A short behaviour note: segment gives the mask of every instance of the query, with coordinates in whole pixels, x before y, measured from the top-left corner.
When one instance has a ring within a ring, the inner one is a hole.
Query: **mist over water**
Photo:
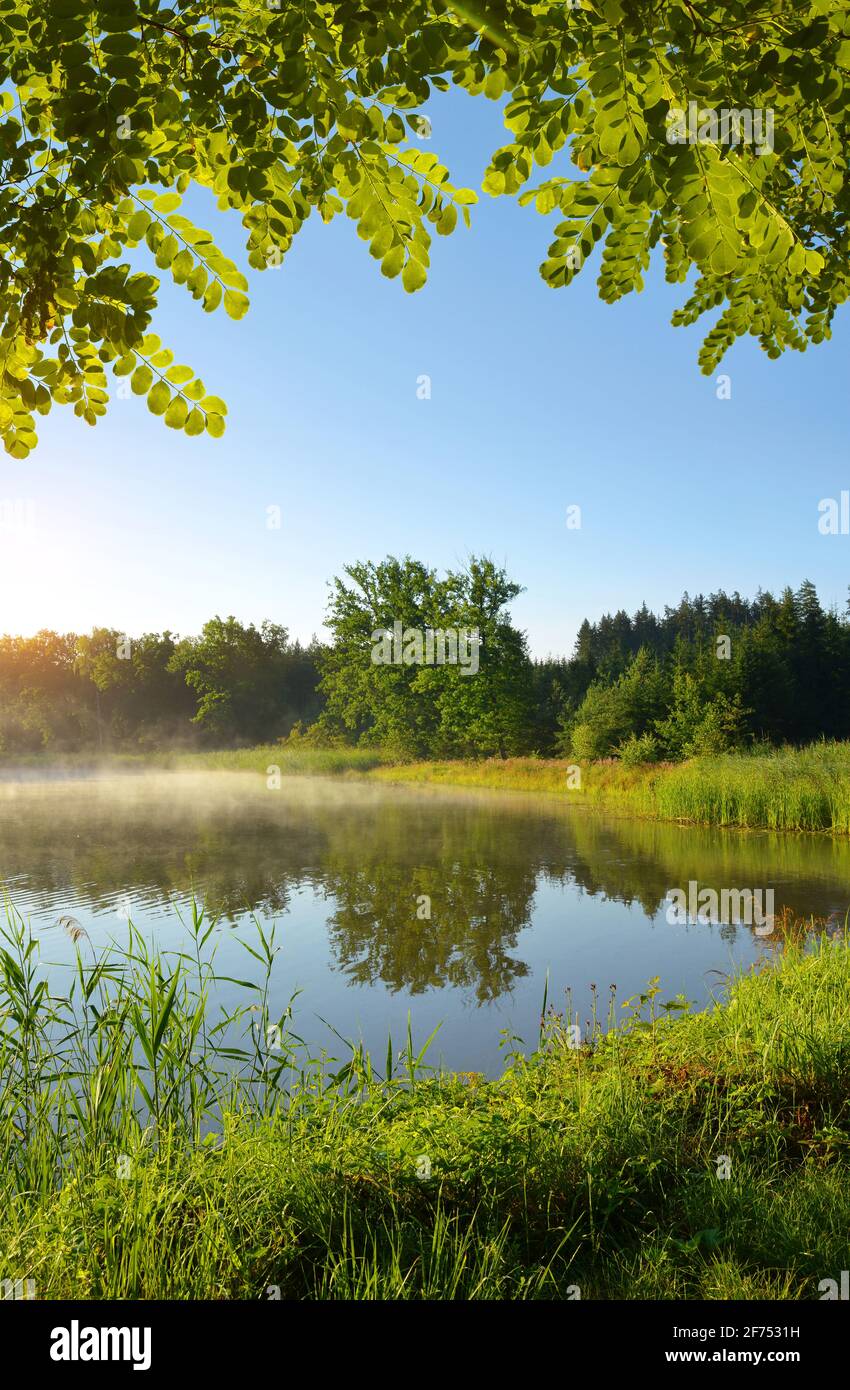
[[[562,1009],[567,987],[582,1020],[589,1015],[592,983],[604,998],[615,983],[620,1001],[660,975],[663,1000],[682,992],[703,1006],[733,965],[748,965],[781,946],[744,925],[669,924],[666,893],[695,879],[709,887],[773,888],[777,912],[787,905],[801,914],[844,914],[850,899],[850,844],[832,838],[705,830],[637,822],[564,805],[557,798],[292,777],[271,791],[261,775],[234,772],[90,773],[59,771],[52,777],[25,775],[0,783],[0,877],[10,900],[37,933],[48,972],[66,981],[77,950],[57,921],[72,915],[87,932],[78,949],[97,953],[112,940],[127,940],[127,918],[165,952],[186,948],[178,913],[187,917],[193,892],[218,917],[216,970],[239,979],[256,977],[256,963],[240,943],[252,940],[251,915],[277,925],[280,953],[275,967],[273,1009],[282,1010],[296,988],[295,1031],[312,1044],[342,1056],[341,1045],[322,1021],[384,1055],[388,1031],[400,1047],[410,1011],[415,1041],[443,1022],[431,1058],[456,1069],[498,1071],[500,1029],[511,1029],[533,1046],[548,969],[550,1002]],[[224,985],[222,1005],[246,1002],[238,987]],[[418,915],[430,898],[430,917]]]

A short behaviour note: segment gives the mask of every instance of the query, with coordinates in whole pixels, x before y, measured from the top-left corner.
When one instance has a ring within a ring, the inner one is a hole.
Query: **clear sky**
[[[610,308],[598,300],[593,260],[567,290],[550,291],[537,274],[557,219],[482,194],[470,230],[435,239],[429,285],[414,297],[384,278],[345,216],[327,227],[312,217],[279,270],[250,272],[252,309],[240,323],[202,312],[185,291],[164,283],[157,332],[230,406],[224,439],[190,439],[164,427],[139,398],[115,401],[95,430],[60,408],[38,423],[40,447],[23,463],[0,454],[0,500],[30,502],[34,525],[23,531],[0,526],[0,632],[85,631],[99,623],[133,634],[164,629],[190,634],[215,613],[279,621],[304,640],[322,632],[327,580],[347,562],[408,553],[441,569],[459,564],[471,553],[489,553],[526,587],[513,610],[536,655],[569,652],[582,617],[675,603],[684,591],[778,589],[811,577],[825,604],[844,605],[850,580],[850,536],[822,536],[818,529],[818,501],[850,487],[848,445],[848,315],[839,316],[832,342],[770,363],[751,338],[736,346],[719,370],[731,376],[732,400],[718,400],[715,379],[701,376],[695,360],[703,329],[672,329],[668,320],[685,291],[665,284],[659,263],[643,291]],[[433,102],[431,147],[449,166],[455,183],[478,188],[490,152],[506,140],[497,105],[458,93]],[[196,199],[187,209],[244,268],[244,232],[236,215],[221,215]],[[568,506],[582,507],[582,530],[566,528]],[[281,529],[267,530],[267,506],[281,506]],[[431,376],[431,400],[417,399],[417,378]]]

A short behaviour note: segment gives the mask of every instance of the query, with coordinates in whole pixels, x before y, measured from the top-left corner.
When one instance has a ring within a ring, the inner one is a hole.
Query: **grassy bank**
[[[728,827],[850,833],[850,743],[821,743],[798,751],[791,748],[696,758],[681,764],[626,766],[614,760],[580,767],[580,788],[568,788],[569,772],[577,766],[565,760],[516,759],[473,762],[424,763],[376,769],[372,775],[381,779],[559,793],[576,803],[595,805],[654,819]]]
[[[413,762],[400,762],[381,749],[320,749],[294,745],[171,756],[169,766],[263,771],[277,765],[283,774],[324,775],[366,775],[375,780],[557,794],[577,804],[608,808],[627,815],[702,825],[790,831],[850,833],[850,743],[823,742],[803,749],[786,748],[700,757],[678,764],[628,766],[614,760],[579,766],[580,786],[574,787],[576,764],[568,759],[526,758]]]
[[[576,1049],[563,1019],[549,1011],[535,1052],[512,1057],[501,1079],[430,1074],[411,1040],[376,1065],[355,1048],[339,1061],[307,1058],[284,1017],[267,1050],[268,980],[277,948],[271,935],[250,944],[262,977],[227,1021],[213,1016],[215,930],[196,911],[183,949],[152,959],[135,933],[124,952],[94,959],[88,941],[81,938],[75,990],[46,994],[35,946],[13,917],[0,952],[0,1279],[32,1279],[37,1297],[223,1298],[409,1298],[819,1298],[818,1283],[846,1269],[850,1198],[850,957],[846,941],[789,947],[775,965],[732,982],[727,1002],[702,1015],[663,1007],[655,989],[617,1009],[618,1028],[592,1028]]]

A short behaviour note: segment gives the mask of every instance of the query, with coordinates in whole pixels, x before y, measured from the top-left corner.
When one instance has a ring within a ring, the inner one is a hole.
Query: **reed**
[[[628,766],[614,759],[580,766],[580,785],[574,786],[576,764],[567,761],[529,758],[470,762],[419,763],[403,767],[379,767],[369,775],[380,779],[560,794],[574,804],[595,806],[652,819],[739,828],[850,833],[850,743],[824,742],[801,749],[782,748],[696,758],[680,764]]]
[[[697,1015],[681,999],[662,1003],[657,981],[635,1000],[617,1001],[576,1040],[569,999],[561,1013],[545,1003],[534,1051],[505,1036],[505,1070],[497,1079],[435,1072],[410,1036],[379,1065],[357,1045],[343,1045],[338,1056],[310,1056],[294,1030],[294,1000],[277,1019],[268,1011],[278,943],[262,922],[244,946],[254,976],[239,983],[244,1002],[226,1014],[217,1003],[216,924],[196,905],[175,949],[154,951],[131,926],[126,941],[96,954],[85,935],[75,938],[76,966],[63,982],[40,959],[38,943],[11,907],[0,941],[0,1280],[32,1280],[38,1297],[332,1299],[819,1298],[818,1281],[841,1275],[850,1213],[850,958],[846,940],[789,931],[783,954],[761,972],[732,979],[715,1007]]]

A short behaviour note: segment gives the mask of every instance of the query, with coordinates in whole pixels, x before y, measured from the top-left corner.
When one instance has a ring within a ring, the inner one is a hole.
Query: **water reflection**
[[[463,997],[463,1006],[497,1004],[547,968],[562,982],[582,988],[592,979],[642,979],[657,973],[690,990],[705,972],[774,948],[743,926],[674,928],[666,922],[666,894],[694,879],[713,887],[745,886],[774,888],[776,904],[804,913],[844,913],[849,900],[850,843],[819,837],[743,834],[642,823],[569,808],[555,798],[291,779],[272,792],[260,776],[220,773],[0,786],[0,872],[13,902],[43,930],[63,912],[79,917],[95,941],[108,939],[128,912],[168,938],[171,907],[197,892],[234,927],[249,913],[292,920],[290,959],[305,978],[326,982],[329,974],[364,993],[440,994]]]

